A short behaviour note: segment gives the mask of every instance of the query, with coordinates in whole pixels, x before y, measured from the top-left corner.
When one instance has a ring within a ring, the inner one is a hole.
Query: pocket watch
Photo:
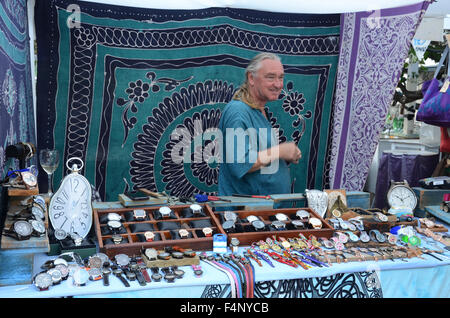
[[[417,205],[417,197],[414,192],[410,187],[407,181],[405,180],[401,182],[397,182],[391,181],[390,187],[387,193],[387,197],[388,203],[391,208],[409,208],[414,210]]]
[[[63,179],[58,190],[51,198],[49,209],[49,219],[54,229],[62,229],[69,233],[76,232],[83,238],[87,237],[92,225],[92,205],[91,207],[92,193],[90,182],[82,175],[78,173],[84,166],[83,161],[77,157],[67,159],[66,166],[72,172]],[[81,166],[74,164],[70,168],[68,163],[72,161],[80,161]]]

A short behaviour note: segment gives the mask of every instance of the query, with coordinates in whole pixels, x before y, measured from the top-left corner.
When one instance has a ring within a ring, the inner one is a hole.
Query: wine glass
[[[47,174],[48,176],[48,192],[47,194],[49,198],[53,195],[52,175],[57,168],[59,164],[59,154],[58,150],[54,149],[44,149],[40,151],[39,156],[40,165]]]

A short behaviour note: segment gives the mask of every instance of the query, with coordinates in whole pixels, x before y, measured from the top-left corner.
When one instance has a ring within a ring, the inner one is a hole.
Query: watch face
[[[200,205],[196,204],[194,204],[190,205],[190,207],[191,211],[195,214],[198,214],[202,212],[202,207]]]
[[[286,215],[282,213],[277,213],[275,216],[275,218],[279,221],[287,221],[288,219],[287,215]]]
[[[306,221],[310,218],[310,213],[308,211],[304,210],[299,210],[296,212],[296,216],[301,220]]]
[[[45,209],[46,208],[46,204],[45,200],[42,196],[38,195],[36,195],[33,199],[35,203],[39,204],[39,205]]]
[[[103,262],[101,258],[96,256],[91,256],[90,258],[89,256],[88,266],[92,268],[101,268],[103,264]]]
[[[160,214],[164,217],[166,217],[170,216],[171,211],[172,211],[169,207],[165,206],[164,206],[159,209]]]
[[[213,231],[211,228],[207,227],[205,228],[202,229],[202,230],[205,236],[211,236]]]
[[[92,211],[91,200],[92,192],[91,187],[87,179],[78,173],[74,172],[66,176],[63,180],[58,190],[51,198],[49,206],[49,219],[54,229],[62,229],[69,233],[76,232],[83,238],[87,237],[92,225]]]
[[[31,212],[33,216],[37,219],[39,219],[43,220],[45,217],[44,213],[42,209],[36,206],[34,206],[31,208]]]
[[[246,217],[247,221],[247,222],[251,223],[255,221],[259,220],[259,218],[253,215],[250,215]]]
[[[58,269],[54,268],[47,270],[47,273],[52,276],[52,282],[54,283],[58,283],[62,278],[62,274]]]
[[[255,230],[259,231],[264,229],[265,228],[265,224],[264,222],[260,220],[255,220],[257,221],[253,221],[252,224],[255,229]]]
[[[415,209],[417,202],[417,198],[414,192],[409,187],[402,185],[397,185],[393,187],[388,191],[388,202],[390,207],[399,208],[408,208]]]
[[[154,260],[156,259],[158,254],[156,250],[157,249],[149,248],[147,249],[145,249],[145,254],[149,260]]]
[[[37,185],[37,180],[36,176],[32,173],[28,171],[24,171],[26,172],[22,172],[21,174],[23,182],[30,187],[33,187]]]
[[[134,217],[137,219],[144,219],[146,217],[146,213],[145,210],[141,209],[136,209],[134,210],[133,211]]]
[[[121,217],[118,213],[112,212],[111,212],[107,214],[107,220],[110,221],[119,221],[119,222],[121,221]]]
[[[150,231],[146,231],[144,234],[146,241],[153,241],[153,240],[155,236],[155,234],[154,233]]]
[[[56,266],[55,264],[55,269],[56,269],[60,272],[63,279],[67,277],[69,273],[69,269],[68,269],[67,265],[61,264],[57,264]]]
[[[108,221],[107,225],[111,228],[114,229],[118,229],[122,226],[121,222],[117,221]]]
[[[54,235],[56,239],[61,240],[65,239],[67,236],[67,232],[61,229],[57,229],[54,231]]]
[[[42,273],[40,273],[34,277],[34,285],[40,289],[45,289],[52,285],[53,282],[52,277],[52,276],[46,272]]]
[[[178,232],[181,238],[187,238],[189,236],[189,232],[185,229],[180,229],[179,232]]]
[[[114,256],[116,257],[115,258],[116,262],[119,266],[127,266],[130,261],[130,259],[128,255],[124,254],[118,254]]]
[[[30,222],[32,226],[35,231],[41,234],[45,233],[45,231],[46,231],[44,222],[40,220],[32,220],[28,221]]]
[[[32,226],[29,222],[25,221],[16,221],[14,224],[14,231],[19,235],[25,237],[31,235],[31,234],[33,230]]]
[[[224,220],[227,221],[231,221],[235,222],[237,218],[237,214],[235,212],[229,211],[225,211],[223,215],[224,216]]]
[[[74,284],[77,285],[84,285],[89,279],[89,274],[87,270],[83,268],[78,268],[78,269],[74,271],[73,276],[72,274]]]
[[[273,221],[272,224],[272,226],[276,228],[277,229],[284,229],[286,225],[285,224],[284,222],[280,221]]]
[[[293,224],[295,228],[304,228],[304,223],[302,221],[298,220],[293,220],[291,223]]]
[[[313,228],[317,229],[322,227],[322,221],[321,223],[320,219],[312,217],[312,218],[309,219],[309,223],[313,226]]]

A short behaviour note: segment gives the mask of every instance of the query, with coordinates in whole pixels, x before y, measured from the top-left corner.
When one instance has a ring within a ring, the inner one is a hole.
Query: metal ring
[[[84,163],[81,158],[77,157],[73,157],[69,158],[66,162],[66,165],[67,169],[73,172],[77,171],[82,170],[83,166],[84,168]],[[69,166],[69,162],[73,160],[78,160],[81,164],[81,165],[78,169],[78,165],[77,167],[73,169],[70,167]]]

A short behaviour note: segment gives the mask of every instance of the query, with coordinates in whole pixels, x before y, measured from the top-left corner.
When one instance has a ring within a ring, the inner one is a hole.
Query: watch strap
[[[103,284],[104,286],[108,286],[110,285],[109,280],[109,274],[104,274],[102,275],[103,279]]]
[[[119,274],[115,276],[118,278],[119,278],[124,285],[126,287],[130,287],[130,284],[129,283],[124,276],[121,275],[123,274]]]

